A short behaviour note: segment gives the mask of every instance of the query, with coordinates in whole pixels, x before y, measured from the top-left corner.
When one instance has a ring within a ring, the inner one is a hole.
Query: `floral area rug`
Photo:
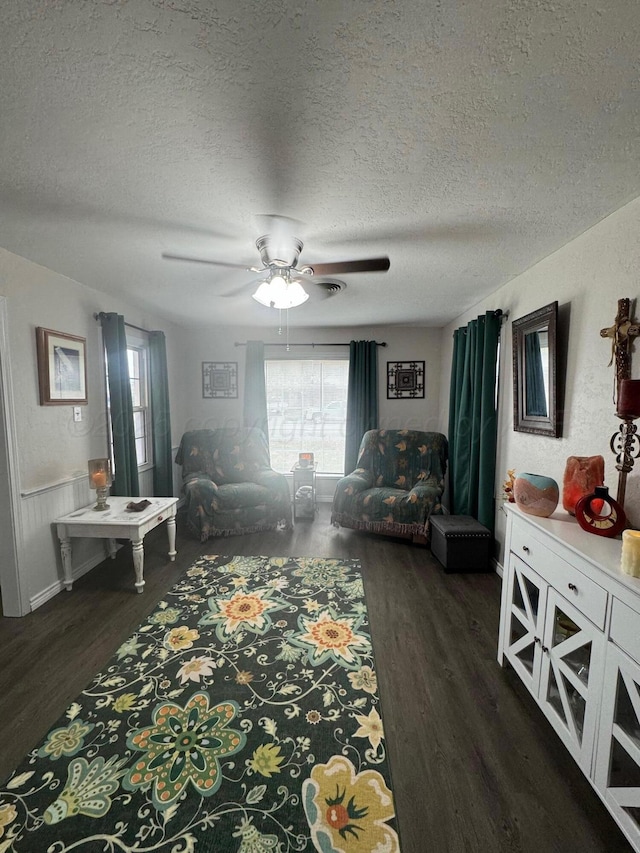
[[[212,556],[199,558],[64,715],[0,790],[0,853],[99,853],[284,853],[316,850],[325,853],[397,853],[399,847],[362,580],[357,560]]]

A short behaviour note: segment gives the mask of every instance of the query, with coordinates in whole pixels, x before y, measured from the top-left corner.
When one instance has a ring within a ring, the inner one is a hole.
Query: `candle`
[[[640,577],[640,531],[634,530],[624,530],[622,536],[621,570],[625,573],[634,577]]]
[[[635,419],[640,417],[640,380],[623,379],[620,383],[619,388],[617,408],[617,416]]]
[[[98,488],[105,488],[107,481],[107,477],[106,472],[102,471],[96,471],[91,475],[92,483],[92,487],[97,489]]]

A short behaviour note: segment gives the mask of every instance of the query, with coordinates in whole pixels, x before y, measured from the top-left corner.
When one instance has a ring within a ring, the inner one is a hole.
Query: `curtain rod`
[[[133,324],[125,321],[125,325],[137,330],[147,333],[149,333],[149,330],[143,328]],[[106,316],[106,312],[101,312],[93,314],[96,321],[100,321]]]
[[[312,343],[306,344],[288,344],[283,341],[275,341],[271,343],[265,340],[264,345],[268,347],[346,347],[350,346],[349,342],[345,343],[337,343],[316,344]],[[236,341],[234,346],[241,347],[246,347],[247,343],[246,341]],[[381,347],[386,347],[386,341],[375,341],[376,346]]]

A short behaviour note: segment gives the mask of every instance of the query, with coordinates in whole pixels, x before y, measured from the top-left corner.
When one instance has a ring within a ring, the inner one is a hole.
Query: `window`
[[[265,371],[271,462],[275,469],[284,473],[289,472],[298,460],[298,452],[313,452],[317,472],[344,474],[346,409],[349,363],[347,359],[329,359],[325,360],[295,359],[277,360],[268,358],[265,362]]]
[[[151,463],[152,459],[151,434],[151,420],[149,406],[148,372],[147,368],[148,364],[146,347],[127,345],[127,354],[132,400],[137,463],[139,468]]]
[[[148,358],[148,342],[147,337],[126,326],[127,348],[127,358],[132,400],[136,453],[138,469],[149,467],[153,461],[152,438],[153,434],[150,407]],[[112,466],[114,460],[111,430],[111,416],[108,379],[108,365],[105,358],[105,364],[108,418],[109,424]]]

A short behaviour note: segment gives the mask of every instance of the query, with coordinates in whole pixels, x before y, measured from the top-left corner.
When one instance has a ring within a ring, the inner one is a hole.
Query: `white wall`
[[[0,249],[0,294],[7,299],[10,354],[15,408],[14,414],[18,446],[19,487],[21,492],[21,522],[24,538],[22,583],[26,597],[34,607],[59,590],[62,574],[58,543],[51,523],[54,517],[88,503],[93,499],[87,480],[87,459],[107,454],[106,420],[101,330],[93,315],[101,311],[116,311],[125,315],[127,321],[145,328],[165,330],[172,406],[172,442],[178,443],[181,433],[180,412],[185,409],[180,356],[184,331],[122,300],[115,300],[6,251]],[[35,329],[40,326],[86,338],[88,377],[88,405],[82,407],[82,422],[74,423],[71,406],[40,406],[39,400]],[[103,558],[101,543],[74,541],[74,568],[81,571]]]
[[[556,479],[561,489],[567,457],[601,454],[605,460],[605,482],[613,498],[617,493],[618,475],[608,441],[621,423],[615,416],[613,397],[615,375],[613,366],[608,366],[611,355],[611,340],[600,338],[600,329],[613,325],[619,298],[637,299],[640,262],[640,198],[613,214],[479,303],[441,331],[441,429],[446,432],[453,331],[486,310],[501,308],[510,315],[503,327],[501,360],[496,483],[496,529],[501,561],[505,526],[500,497],[507,469],[548,475]],[[563,434],[559,440],[513,431],[512,360],[511,321],[556,300],[562,319],[559,335],[564,331],[568,338],[559,344],[567,352]],[[640,461],[627,480],[625,507],[631,525],[640,529]],[[640,378],[640,351],[632,356],[632,378]]]
[[[439,418],[441,359],[439,330],[419,327],[382,327],[327,329],[296,329],[294,325],[289,332],[289,343],[312,343],[348,342],[353,339],[385,341],[387,346],[378,348],[380,429],[410,428],[436,431]],[[260,339],[266,343],[283,342],[274,323],[274,329],[235,328],[206,331],[194,330],[189,333],[184,349],[185,380],[188,402],[183,429],[213,428],[241,424],[244,388],[245,346],[236,347],[234,343]],[[406,361],[425,360],[425,399],[387,399],[386,380],[387,361]],[[201,365],[203,361],[238,361],[238,400],[202,399]],[[313,356],[319,358],[338,355],[348,358],[348,347],[293,347],[288,354],[284,347],[267,347],[265,351],[267,357],[294,358]],[[295,323],[295,312],[291,311],[290,322]]]

